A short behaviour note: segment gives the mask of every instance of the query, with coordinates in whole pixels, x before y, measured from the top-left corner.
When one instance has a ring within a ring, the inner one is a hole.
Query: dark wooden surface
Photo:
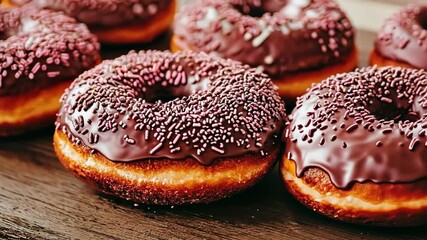
[[[341,223],[321,216],[302,206],[287,193],[281,184],[277,167],[266,178],[252,188],[231,198],[214,203],[190,206],[179,206],[162,207],[138,205],[101,194],[91,189],[68,173],[57,160],[52,147],[53,128],[18,137],[0,139],[0,238],[13,239],[175,239],[427,239],[427,227],[399,229],[378,228]],[[111,57],[119,55],[132,49],[155,48],[166,48],[169,35],[167,34],[154,45],[118,47],[104,47],[104,57]],[[372,32],[358,31],[358,43],[361,53],[360,66],[366,65],[369,52],[371,48],[374,36]]]

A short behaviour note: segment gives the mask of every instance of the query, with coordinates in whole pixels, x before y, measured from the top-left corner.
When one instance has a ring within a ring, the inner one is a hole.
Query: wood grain
[[[140,205],[103,195],[89,188],[66,171],[58,161],[53,151],[52,142],[53,129],[46,129],[35,133],[19,137],[0,139],[0,238],[11,239],[315,239],[427,239],[427,228],[389,229],[354,225],[338,222],[321,216],[302,206],[287,193],[282,185],[276,168],[263,180],[254,187],[234,197],[206,205],[160,207]],[[123,54],[132,49],[166,48],[170,34],[166,34],[153,45],[135,45],[123,47],[103,46],[104,57],[109,58]],[[359,65],[365,66],[375,36],[373,32],[359,31],[357,37],[362,57]]]

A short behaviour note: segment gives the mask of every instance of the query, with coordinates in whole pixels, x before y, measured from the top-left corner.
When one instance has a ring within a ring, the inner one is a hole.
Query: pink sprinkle
[[[55,71],[53,72],[48,72],[47,75],[49,78],[53,78],[59,76],[60,74],[60,72],[59,71]]]
[[[222,149],[220,149],[214,146],[211,147],[212,150],[217,152],[221,154],[224,154],[224,150]]]
[[[162,142],[158,143],[153,149],[151,149],[149,153],[152,155],[153,155],[158,151],[160,150],[163,145],[163,143]]]

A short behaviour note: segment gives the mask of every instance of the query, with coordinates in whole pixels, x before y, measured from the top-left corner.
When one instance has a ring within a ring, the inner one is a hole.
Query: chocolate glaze
[[[322,169],[330,176],[332,182],[336,187],[344,189],[350,187],[352,182],[360,182],[371,181],[377,183],[409,183],[427,177],[427,73],[422,70],[413,70],[387,67],[389,68],[363,68],[350,73],[333,76],[316,85],[310,89],[308,93],[298,99],[297,106],[291,114],[291,123],[283,133],[287,143],[285,152],[288,158],[296,162],[298,178],[309,168],[316,167]]]
[[[92,27],[103,27],[118,26],[133,23],[140,23],[148,19],[157,13],[167,8],[172,2],[172,0],[94,0],[32,0],[32,3],[37,6],[43,8],[63,11],[67,14]]]
[[[350,53],[354,50],[354,30],[345,15],[333,1],[327,0],[291,0],[287,1],[279,0],[257,1],[219,0],[198,0],[183,7],[181,12],[177,14],[175,24],[174,33],[176,37],[178,48],[202,51],[237,60],[255,67],[259,67],[274,78],[282,78],[285,74],[306,69],[313,69],[341,62]]]
[[[95,36],[90,33],[85,25],[77,23],[75,19],[66,16],[62,13],[45,10],[40,11],[27,7],[15,9],[0,7],[0,36],[3,40],[0,43],[0,58],[2,63],[0,65],[0,96],[11,95],[15,95],[32,90],[50,85],[60,81],[71,81],[84,71],[94,66],[100,61],[99,46]]]
[[[376,52],[381,56],[397,61],[407,63],[417,68],[427,69],[427,4],[420,3],[415,5],[409,5],[397,14],[395,14],[386,20],[376,38],[375,47]]]
[[[111,61],[107,61],[80,76],[71,86],[62,98],[62,107],[59,113],[56,125],[58,130],[64,131],[75,144],[81,144],[99,152],[111,160],[123,162],[157,158],[182,159],[193,157],[202,164],[211,164],[216,158],[238,156],[248,153],[264,156],[280,145],[280,134],[284,127],[285,113],[284,106],[270,79],[264,75],[230,60],[226,60],[210,57],[205,54],[187,53],[172,54],[167,52],[148,51],[139,53],[133,52]]]

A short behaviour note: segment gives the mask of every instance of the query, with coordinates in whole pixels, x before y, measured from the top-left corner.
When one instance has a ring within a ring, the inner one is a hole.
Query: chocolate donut
[[[284,132],[286,147],[281,167],[285,185],[296,198],[309,207],[325,215],[341,220],[359,223],[400,226],[426,224],[427,210],[427,75],[426,71],[389,67],[383,68],[367,67],[345,74],[333,76],[312,87],[307,94],[298,99],[297,107],[293,110],[291,123]]]
[[[80,76],[63,96],[61,109],[58,115],[54,140],[55,150],[62,163],[79,177],[107,193],[135,201],[153,204],[177,204],[207,202],[222,198],[253,184],[267,172],[277,159],[280,145],[280,134],[284,127],[285,113],[284,106],[271,81],[268,77],[233,61],[210,57],[205,54],[149,51],[140,53],[133,52],[102,64]]]
[[[59,108],[59,100],[65,88],[82,72],[93,67],[100,61],[99,46],[95,36],[88,31],[85,25],[78,23],[73,19],[61,13],[47,10],[39,11],[26,7],[13,9],[0,6],[0,33],[1,37],[0,46],[0,136],[17,134],[44,126],[53,125],[55,119],[55,115]]]
[[[410,68],[416,68],[427,69],[427,4],[419,3],[415,4],[409,5],[399,12],[393,15],[386,20],[377,36],[375,43],[375,48],[372,52],[370,61],[371,65],[386,66],[398,66]]]
[[[335,73],[353,70],[357,64],[357,53],[355,48],[353,27],[345,15],[333,1],[327,0],[291,0],[287,1],[271,0],[267,1],[207,0],[199,0],[184,7],[181,12],[177,14],[171,46],[173,51],[182,49],[205,52],[236,60],[260,69],[270,75],[278,86],[280,94],[286,98],[292,99],[304,93],[307,88],[314,82],[318,82]]]
[[[63,0],[59,1],[55,0],[28,0],[32,5],[42,8],[63,11],[67,14],[88,25],[91,31],[96,34],[100,42],[113,44],[124,43],[138,43],[151,41],[170,27],[173,19],[176,4],[175,0]],[[22,0],[9,0],[13,4],[22,4]]]

